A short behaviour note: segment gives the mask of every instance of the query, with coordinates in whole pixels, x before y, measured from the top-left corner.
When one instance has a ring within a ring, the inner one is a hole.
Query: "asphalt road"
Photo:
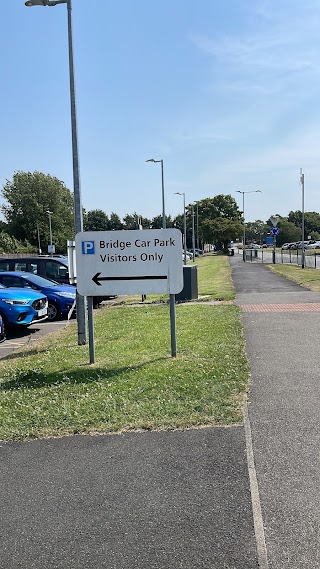
[[[53,322],[45,321],[33,324],[29,327],[16,328],[11,330],[6,330],[7,338],[3,343],[0,343],[0,359],[12,353],[16,350],[28,345],[32,342],[36,341],[42,337],[68,325],[68,320],[59,320]]]

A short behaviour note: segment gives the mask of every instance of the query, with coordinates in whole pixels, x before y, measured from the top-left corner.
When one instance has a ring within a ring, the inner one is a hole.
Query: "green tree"
[[[8,232],[8,224],[6,223],[2,220],[0,220],[0,232]]]
[[[14,237],[5,232],[0,231],[0,253],[11,254],[15,253],[32,252],[36,253],[36,248],[34,247],[28,242],[21,243]]]
[[[53,242],[56,246],[56,252],[65,252],[67,239],[74,239],[73,195],[63,182],[55,177],[38,172],[20,172],[14,174],[12,181],[8,180],[3,187],[1,194],[7,203],[2,208],[3,213],[11,236],[15,236],[20,241],[29,241],[31,245],[36,247],[38,242],[38,227],[42,248],[50,243],[49,221],[47,211],[51,212]]]
[[[309,234],[311,237],[311,239],[317,239],[320,234],[320,214],[316,212],[305,212],[304,219],[305,230],[305,234],[304,239],[307,240]],[[296,225],[296,227],[299,227],[301,232],[302,224],[302,211],[299,210],[295,211],[290,211],[288,216],[288,220]],[[302,239],[301,233],[299,238]]]
[[[110,230],[122,230],[123,228],[123,223],[122,223],[120,218],[116,213],[112,212],[111,211],[110,218]]]
[[[196,231],[196,224],[198,219],[198,228],[199,242],[217,243],[227,251],[228,242],[241,236],[242,228],[241,222],[242,220],[242,213],[239,209],[236,200],[230,195],[219,194],[213,198],[208,198],[198,201],[194,208],[194,213],[195,217],[194,222]],[[186,208],[187,212],[187,240],[188,246],[192,241],[192,205],[189,204]],[[222,223],[213,223],[217,220],[222,220]]]
[[[236,200],[230,195],[225,195],[221,194],[212,198],[208,198],[201,200],[197,202],[198,206],[199,224],[200,226],[200,220],[205,219],[215,219],[220,217],[233,220],[238,220],[238,221],[242,219],[242,213],[239,209]],[[186,209],[190,211],[191,206],[189,204]]]
[[[97,210],[92,210],[85,213],[84,218],[84,231],[107,231],[111,229],[110,225],[110,221],[108,215],[104,211],[100,209],[95,209]]]
[[[277,227],[279,228],[279,232],[276,239],[277,245],[281,246],[285,243],[291,243],[296,241],[301,240],[301,228],[298,227],[293,223],[289,221],[285,218],[281,218],[278,223]]]
[[[161,229],[163,226],[163,218],[162,214],[152,218],[150,225],[151,225],[153,229]],[[170,228],[173,227],[173,221],[170,215],[166,215],[166,228]]]
[[[242,231],[242,225],[240,221],[230,219],[226,218],[218,218],[211,220],[207,220],[203,222],[202,227],[203,235],[206,242],[219,244],[222,249],[226,252],[228,251],[228,245],[230,241],[238,238]]]
[[[132,214],[127,214],[123,219],[123,228],[127,230],[138,229],[140,224],[144,229],[149,229],[151,225],[151,220],[135,212]]]
[[[246,222],[246,239],[249,242],[264,243],[266,235],[270,232],[270,227],[263,220],[257,220],[253,222]]]

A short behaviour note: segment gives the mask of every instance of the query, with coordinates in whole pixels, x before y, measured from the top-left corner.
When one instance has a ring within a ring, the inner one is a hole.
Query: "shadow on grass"
[[[35,370],[21,371],[18,376],[6,382],[0,384],[0,391],[12,391],[20,389],[37,389],[50,386],[86,384],[102,383],[105,381],[116,384],[118,380],[124,374],[138,371],[148,365],[158,362],[167,360],[167,357],[161,357],[156,359],[147,361],[139,365],[127,366],[116,368],[107,368],[81,369],[71,370],[54,373],[37,372]]]

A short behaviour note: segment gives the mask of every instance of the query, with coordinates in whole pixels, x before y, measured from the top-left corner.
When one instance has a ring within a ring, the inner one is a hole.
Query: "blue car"
[[[27,288],[39,291],[48,298],[48,320],[52,321],[67,316],[72,307],[75,309],[75,305],[76,291],[75,287],[71,285],[61,284],[34,274],[22,271],[5,271],[0,273],[0,283],[7,287],[23,288]]]
[[[25,290],[8,288],[0,284],[0,315],[5,327],[13,327],[30,326],[32,323],[41,321],[47,318],[48,308],[48,301],[45,295],[38,291],[34,291],[30,289]]]

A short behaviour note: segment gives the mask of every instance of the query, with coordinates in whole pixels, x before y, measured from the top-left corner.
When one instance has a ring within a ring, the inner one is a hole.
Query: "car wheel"
[[[60,312],[58,305],[52,301],[49,301],[48,304],[48,319],[49,321],[53,321],[59,318],[61,313]]]

